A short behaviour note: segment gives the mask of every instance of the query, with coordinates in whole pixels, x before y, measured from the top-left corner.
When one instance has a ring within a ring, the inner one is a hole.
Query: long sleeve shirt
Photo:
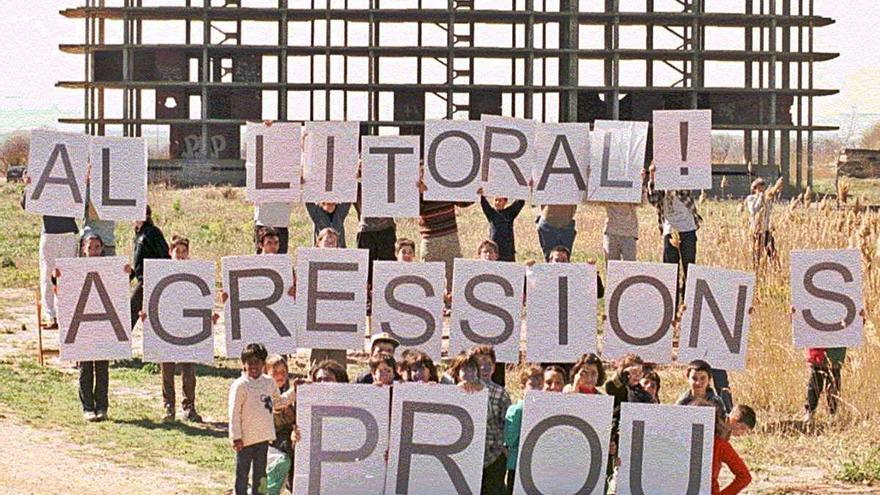
[[[499,260],[506,261],[514,261],[516,252],[515,249],[514,222],[517,217],[525,205],[525,201],[521,200],[516,200],[509,206],[501,210],[497,210],[491,206],[486,198],[481,196],[480,202],[484,215],[489,223],[489,235],[492,241],[498,245],[499,249]]]
[[[507,467],[508,470],[515,470],[517,465],[518,452],[521,432],[523,408],[524,404],[522,400],[510,406],[507,410],[505,418],[504,433],[504,445],[508,448]]]
[[[140,229],[135,233],[132,271],[129,277],[142,282],[143,278],[144,259],[169,259],[170,257],[168,245],[161,230],[151,222],[144,222]]]
[[[284,407],[287,401],[283,398],[273,379],[263,374],[257,378],[252,378],[243,372],[240,377],[231,384],[228,400],[229,437],[232,441],[241,440],[244,447],[263,442],[270,442],[276,440],[276,434],[273,416],[273,411]]]
[[[737,453],[728,440],[715,435],[714,441],[712,475],[712,495],[737,495],[747,487],[751,482],[752,478],[748,467]],[[733,473],[734,479],[722,490],[718,480],[722,464],[727,465],[729,470]]]
[[[331,213],[329,213],[316,204],[312,203],[306,203],[306,209],[314,225],[314,242],[316,243],[318,235],[323,228],[331,228],[339,233],[339,248],[346,248],[345,231],[345,220],[351,207],[351,203],[341,203],[337,204],[335,210]]]

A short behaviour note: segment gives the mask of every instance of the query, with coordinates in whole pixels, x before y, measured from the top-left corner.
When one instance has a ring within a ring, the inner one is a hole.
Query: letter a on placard
[[[28,162],[28,174],[32,181],[27,185],[25,207],[27,211],[35,214],[77,218],[82,218],[85,210],[84,202],[89,155],[90,136],[39,130],[31,132]]]

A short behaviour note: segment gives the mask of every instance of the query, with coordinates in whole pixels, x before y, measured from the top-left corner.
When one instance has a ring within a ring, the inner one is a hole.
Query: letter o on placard
[[[581,418],[570,415],[558,415],[546,418],[535,425],[529,432],[521,444],[519,460],[520,479],[525,493],[538,495],[542,493],[535,484],[532,472],[532,459],[537,442],[543,434],[551,429],[562,426],[567,426],[577,429],[588,442],[590,449],[590,465],[589,472],[582,486],[574,493],[580,495],[589,495],[595,488],[600,479],[602,469],[604,465],[601,443],[598,434],[590,424]]]
[[[674,304],[672,296],[667,287],[657,278],[645,275],[637,275],[623,279],[615,288],[610,298],[608,320],[611,328],[620,340],[628,344],[636,346],[646,346],[659,341],[668,330],[672,322],[674,314]],[[646,284],[656,289],[661,296],[663,304],[663,316],[658,329],[652,334],[646,337],[634,337],[626,333],[620,323],[619,312],[620,299],[627,288],[639,284]]]
[[[473,137],[463,131],[455,130],[450,130],[438,134],[430,144],[428,150],[427,165],[429,171],[436,182],[447,188],[458,188],[466,186],[472,182],[480,172],[481,164],[481,159],[479,145]],[[439,146],[444,140],[455,137],[462,139],[467,143],[471,150],[472,156],[472,164],[471,168],[466,176],[459,180],[449,180],[441,176],[437,168],[436,159]]]
[[[165,289],[172,284],[179,282],[186,282],[195,285],[199,290],[202,297],[210,294],[210,289],[203,279],[193,274],[187,273],[176,273],[163,278],[158,282],[151,293],[148,305],[148,315],[151,326],[158,337],[164,341],[174,345],[183,346],[194,345],[212,337],[212,314],[211,309],[184,309],[182,314],[186,317],[202,317],[202,330],[197,334],[186,337],[178,337],[167,332],[161,323],[159,309],[159,301]]]

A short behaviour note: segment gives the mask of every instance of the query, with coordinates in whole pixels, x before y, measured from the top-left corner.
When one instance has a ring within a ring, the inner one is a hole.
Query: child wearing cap
[[[399,341],[390,334],[385,332],[381,332],[372,336],[371,340],[370,353],[371,358],[375,357],[381,354],[386,354],[394,357],[396,349],[399,345]],[[359,374],[356,379],[356,383],[363,384],[370,384],[374,383],[373,378],[374,378],[369,369]],[[395,376],[396,381],[399,377]]]

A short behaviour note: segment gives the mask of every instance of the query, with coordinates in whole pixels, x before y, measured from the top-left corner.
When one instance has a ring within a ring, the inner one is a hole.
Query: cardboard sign
[[[281,202],[299,202],[301,198],[302,153],[301,144],[301,125],[297,123],[274,123],[270,126],[260,123],[248,122],[246,128],[246,199],[256,203]]]
[[[429,201],[474,201],[477,197],[477,191],[481,186],[480,175],[482,163],[482,151],[484,139],[484,126],[478,121],[440,120],[425,120],[424,147],[425,151],[423,180],[427,187],[423,199]]]
[[[419,136],[363,136],[361,142],[362,154],[361,189],[361,212],[364,217],[380,217],[411,218],[419,216],[419,192],[417,187],[421,157]]]
[[[527,360],[531,362],[576,362],[584,353],[597,352],[597,298],[596,266],[584,263],[537,264],[531,268],[527,278]]]
[[[305,126],[305,136],[303,153],[304,161],[304,172],[303,201],[310,203],[329,202],[357,202],[357,172],[359,156],[358,150],[359,138],[359,122],[341,121],[323,121],[321,122],[307,122]]]
[[[238,358],[242,350],[250,343],[262,343],[269,353],[286,354],[296,353],[297,345],[295,331],[296,304],[293,297],[288,294],[289,289],[294,286],[292,264],[288,255],[255,255],[251,256],[232,256],[222,258],[223,286],[228,298],[224,305],[224,318],[226,329],[226,358]]]
[[[128,359],[132,357],[128,274],[124,270],[127,258],[117,257],[64,258],[56,261],[56,266],[61,275],[58,279],[58,315],[60,346],[60,359],[67,361],[86,361]]]
[[[749,308],[752,304],[755,281],[755,274],[691,264],[689,268],[685,294],[685,309],[682,320],[678,358],[679,362],[685,363],[698,359],[705,360],[715,369],[736,370],[745,369],[749,326],[750,322]]]
[[[391,439],[385,491],[386,495],[419,494],[480,494],[481,487],[487,416],[488,394],[485,389],[477,393],[467,393],[457,387],[426,384],[404,383],[395,385],[392,400]]]
[[[146,259],[144,263],[144,311],[146,315],[143,326],[143,355],[146,362],[212,363],[214,358],[213,331],[213,315],[215,276],[215,265],[211,261]]]
[[[595,120],[594,131],[595,138],[591,140],[591,157],[588,201],[607,202],[640,203],[642,196],[642,185],[641,172],[644,168],[646,143],[649,122]]]
[[[483,115],[480,120],[485,126],[484,142],[481,167],[484,196],[506,196],[509,200],[520,199],[528,199],[530,191],[529,183],[532,173],[532,167],[535,160],[536,145],[535,140],[535,121],[530,119],[521,119],[491,115]]]
[[[32,181],[27,185],[25,205],[27,211],[35,214],[77,218],[83,218],[85,210],[86,177],[88,169],[90,137],[83,135],[39,130],[31,131],[27,173]]]
[[[676,283],[678,266],[667,263],[650,263],[623,261],[612,261],[608,263],[607,286],[605,297],[606,311],[603,358],[616,359],[628,353],[636,353],[646,361],[662,364],[672,362],[672,336],[671,325],[675,316]]]
[[[437,363],[441,357],[445,280],[445,264],[441,262],[409,263],[404,262],[375,261],[373,265],[371,333],[387,332],[398,339],[402,349],[413,348],[424,351]]]
[[[710,494],[714,433],[715,407],[709,407],[633,403],[625,402],[621,404],[619,455],[621,462],[617,479],[617,493],[621,495],[642,495],[646,493],[671,494]]]
[[[794,345],[799,348],[816,347],[847,347],[860,346],[863,341],[863,320],[860,314],[864,307],[862,291],[862,268],[860,252],[856,249],[835,250],[796,250],[791,252],[791,282],[792,304],[796,310],[792,318]]]
[[[601,495],[605,493],[605,478],[612,424],[613,397],[604,395],[566,394],[538,391],[529,391],[525,394],[519,446],[514,494],[523,495],[553,493],[568,494]]]
[[[587,194],[590,163],[590,132],[588,123],[541,123],[536,128],[537,161],[533,171],[533,203],[544,205],[579,204],[584,202]]]
[[[390,387],[365,386],[357,384],[318,383],[300,386],[297,390],[297,423],[302,438],[296,445],[293,490],[294,495],[341,494],[369,494],[382,495],[385,487],[385,457],[388,447]]]
[[[677,190],[712,189],[711,142],[712,110],[654,110],[653,115],[653,159],[656,170],[654,183],[657,190]]]
[[[362,249],[299,248],[297,252],[297,332],[299,346],[308,348],[360,350],[364,349],[368,250]]]
[[[146,218],[148,152],[146,140],[141,137],[117,137],[97,136],[92,138],[90,147],[91,181],[94,193],[91,199],[99,218],[103,220],[128,221],[140,221]]]
[[[518,362],[521,333],[521,316],[523,281],[525,267],[520,264],[477,260],[458,259],[454,260],[454,275],[452,313],[450,324],[449,354],[453,355],[477,345],[493,345],[498,362]]]

